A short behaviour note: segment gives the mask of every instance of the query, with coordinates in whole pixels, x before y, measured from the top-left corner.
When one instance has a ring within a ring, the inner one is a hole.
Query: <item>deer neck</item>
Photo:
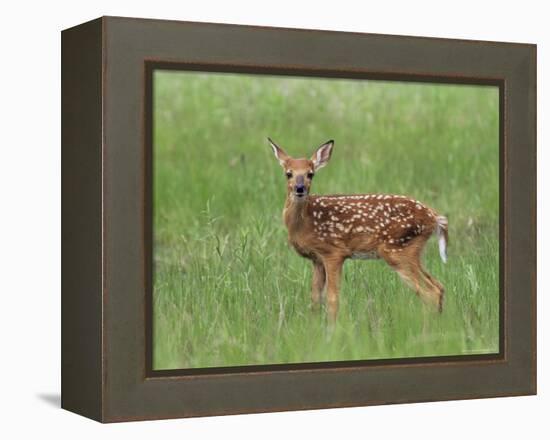
[[[297,233],[309,223],[308,212],[309,197],[305,195],[304,200],[299,200],[289,194],[286,199],[286,200],[283,212],[283,218],[288,230],[290,237],[296,233]]]

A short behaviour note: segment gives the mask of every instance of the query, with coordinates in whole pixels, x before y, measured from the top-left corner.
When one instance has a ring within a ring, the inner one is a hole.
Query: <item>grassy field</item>
[[[154,280],[153,367],[159,369],[431,356],[498,352],[499,317],[498,264],[498,89],[486,87],[170,72],[155,72],[154,111]],[[446,286],[445,309],[442,315],[426,311],[419,300],[382,261],[348,261],[344,268],[338,324],[329,338],[324,313],[316,314],[309,310],[311,264],[290,249],[281,216],[285,195],[285,177],[266,142],[268,135],[294,156],[309,156],[319,144],[329,139],[336,139],[331,163],[316,176],[312,191],[317,194],[383,192],[405,194],[417,198],[448,217],[450,226],[449,262],[445,265],[439,259],[435,238],[428,243],[424,265]]]

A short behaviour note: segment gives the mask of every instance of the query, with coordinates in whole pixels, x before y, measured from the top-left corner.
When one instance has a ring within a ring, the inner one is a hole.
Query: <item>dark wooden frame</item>
[[[536,389],[536,45],[396,36],[104,17],[62,32],[62,407],[103,422],[334,407],[534,394]],[[497,85],[500,89],[501,154],[500,201],[501,237],[501,347],[499,355],[475,355],[450,357],[185,370],[153,371],[151,367],[151,114],[151,73],[154,68],[435,82]]]

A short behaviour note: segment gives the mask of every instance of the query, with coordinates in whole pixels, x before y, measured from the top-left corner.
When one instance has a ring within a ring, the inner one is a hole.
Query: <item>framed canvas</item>
[[[536,394],[536,50],[535,45],[106,17],[62,31],[62,407],[102,422],[107,422]]]

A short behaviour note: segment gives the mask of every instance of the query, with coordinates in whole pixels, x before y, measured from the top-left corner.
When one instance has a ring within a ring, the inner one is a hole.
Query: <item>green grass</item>
[[[154,247],[153,368],[161,369],[432,356],[498,352],[499,314],[498,249],[498,89],[490,87],[172,72],[156,71],[154,78]],[[449,262],[445,266],[438,257],[436,239],[429,241],[424,258],[425,266],[446,286],[445,311],[440,315],[426,311],[417,296],[381,261],[347,261],[344,267],[339,318],[333,334],[329,335],[324,314],[309,311],[311,264],[289,247],[281,215],[285,194],[285,177],[266,142],[268,135],[294,156],[309,156],[319,144],[329,139],[336,139],[331,163],[315,177],[314,194],[381,192],[407,194],[424,202],[449,218],[450,228]]]

